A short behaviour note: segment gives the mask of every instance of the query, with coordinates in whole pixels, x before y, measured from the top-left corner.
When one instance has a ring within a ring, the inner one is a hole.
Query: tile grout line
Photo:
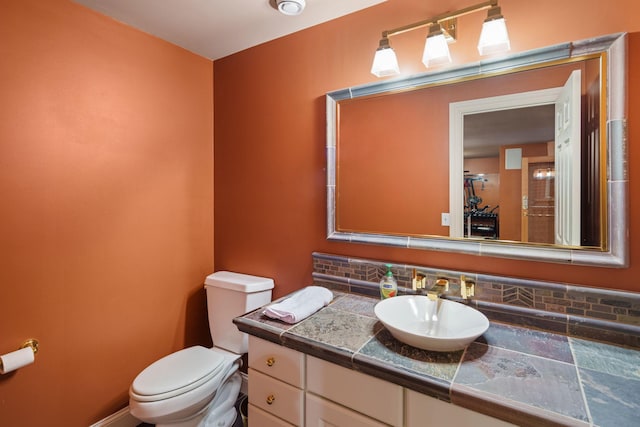
[[[568,339],[568,342],[573,360],[578,380],[578,384],[580,388],[581,397],[582,397],[585,408],[590,425],[593,426],[595,425],[584,389],[583,382],[580,372],[575,351],[574,350],[572,339]]]

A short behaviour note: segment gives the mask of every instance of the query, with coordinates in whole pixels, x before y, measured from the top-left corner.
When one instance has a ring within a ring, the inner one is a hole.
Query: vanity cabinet
[[[484,427],[505,427],[511,424],[434,398],[394,384],[255,337],[249,336],[249,382],[248,386],[249,398],[248,414],[251,425],[261,427],[286,427],[295,426],[318,427],[331,425],[341,427],[423,427],[427,425],[446,425]]]

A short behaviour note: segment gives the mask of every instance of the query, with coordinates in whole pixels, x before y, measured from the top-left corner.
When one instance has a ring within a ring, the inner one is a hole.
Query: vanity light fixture
[[[426,40],[423,55],[423,62],[427,67],[451,62],[451,57],[447,43],[451,43],[455,41],[458,17],[482,10],[488,10],[488,15],[483,24],[478,50],[481,55],[485,55],[510,49],[510,44],[504,18],[496,0],[490,0],[463,9],[438,15],[431,18],[390,30],[383,31],[379,46],[376,51],[371,72],[378,77],[384,77],[399,74],[399,68],[396,56],[389,42],[389,37],[424,27],[430,27]]]
[[[305,0],[276,0],[277,7],[280,12],[286,15],[294,16],[296,15],[300,15],[303,11],[306,5]]]

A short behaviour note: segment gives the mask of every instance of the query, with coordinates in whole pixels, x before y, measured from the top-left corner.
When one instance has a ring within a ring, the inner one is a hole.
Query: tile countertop
[[[373,310],[378,299],[333,291],[334,299],[331,304],[299,323],[292,325],[264,317],[260,309],[236,318],[234,322],[241,331],[302,352],[400,385],[521,426],[559,425],[582,426],[614,426],[619,427],[640,425],[640,351],[501,323],[492,322],[488,331],[463,351],[444,353],[425,351],[401,343],[393,338],[376,318]]]

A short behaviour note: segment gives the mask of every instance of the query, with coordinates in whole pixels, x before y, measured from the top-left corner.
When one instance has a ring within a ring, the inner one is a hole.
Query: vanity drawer
[[[281,419],[276,417],[273,415],[253,405],[249,404],[248,407],[248,417],[251,421],[251,426],[264,427],[293,427],[293,425],[288,423]]]
[[[249,367],[278,379],[299,388],[304,388],[304,354],[294,350],[249,335],[249,342],[248,363]]]
[[[403,388],[397,385],[313,357],[307,356],[307,390],[313,393],[385,423],[394,426],[403,426]]]
[[[248,371],[249,375],[248,386],[250,404],[279,417],[295,425],[302,425],[304,405],[303,407],[304,391],[266,375],[251,368]]]

